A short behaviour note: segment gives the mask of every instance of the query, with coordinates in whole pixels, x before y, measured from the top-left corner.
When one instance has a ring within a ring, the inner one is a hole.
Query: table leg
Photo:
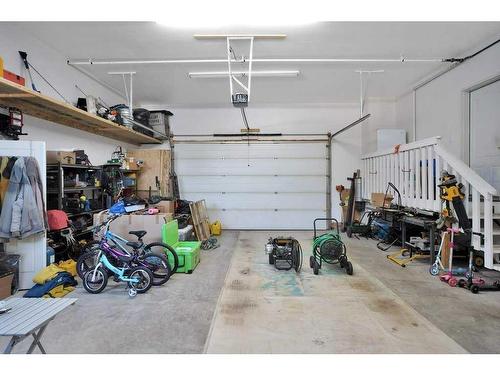
[[[401,223],[401,237],[402,235],[401,242],[401,248],[404,249],[405,249],[406,245],[406,224],[403,220]]]
[[[436,257],[435,250],[435,229],[434,225],[432,225],[429,230],[430,251],[430,259],[431,265],[434,264],[435,260],[435,255]]]
[[[18,336],[13,336],[4,350],[3,354],[10,354],[12,351],[15,345],[20,341],[21,341]]]
[[[40,341],[42,334],[43,336],[44,331],[48,325],[48,322],[47,324],[40,328],[38,332],[33,332],[32,335],[34,339],[27,352],[27,354],[31,354],[34,350],[35,346],[38,346],[42,354],[46,354],[46,352],[42,345]]]

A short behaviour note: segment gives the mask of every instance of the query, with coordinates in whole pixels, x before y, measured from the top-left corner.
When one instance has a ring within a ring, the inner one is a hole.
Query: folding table
[[[40,341],[40,340],[49,323],[55,318],[57,314],[76,302],[77,298],[11,298],[4,301],[6,302],[2,309],[10,309],[9,311],[0,315],[0,336],[11,336],[11,339],[5,349],[3,354],[9,354],[13,351],[14,346],[29,336],[33,336],[33,341],[26,354],[31,354],[37,345],[43,354],[47,354]]]

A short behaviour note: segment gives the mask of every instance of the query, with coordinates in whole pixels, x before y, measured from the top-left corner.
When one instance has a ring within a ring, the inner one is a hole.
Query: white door
[[[21,256],[20,261],[20,289],[28,289],[33,286],[32,277],[46,265],[46,236],[45,232],[30,237],[23,240],[12,240],[6,244],[6,251],[9,253],[19,254]],[[0,141],[0,156],[32,156],[37,159],[39,166],[43,185],[44,197],[46,189],[46,159],[45,142],[27,141]]]
[[[188,200],[206,200],[210,221],[221,220],[223,227],[229,229],[311,229],[313,218],[326,216],[327,156],[326,143],[264,143],[238,144],[211,144],[203,143],[175,144],[175,166],[179,181],[181,197]]]
[[[500,192],[500,80],[472,92],[470,95],[470,166],[484,179]]]

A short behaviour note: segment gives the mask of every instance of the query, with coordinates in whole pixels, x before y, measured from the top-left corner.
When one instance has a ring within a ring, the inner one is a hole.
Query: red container
[[[3,78],[18,84],[22,86],[25,86],[25,78],[21,76],[15,74],[9,71],[4,69],[3,74]]]

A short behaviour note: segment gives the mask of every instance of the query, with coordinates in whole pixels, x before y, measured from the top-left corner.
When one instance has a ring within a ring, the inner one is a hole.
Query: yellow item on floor
[[[65,272],[66,270],[58,267],[56,264],[50,264],[50,265],[44,268],[37,273],[33,278],[33,282],[41,285],[45,284],[45,282],[50,280],[54,278],[60,272]]]
[[[42,297],[45,298],[60,298],[75,290],[75,287],[71,286],[58,285],[52,289],[46,294]]]
[[[74,277],[77,275],[76,267],[77,263],[72,259],[69,259],[65,261],[60,261],[57,266],[62,269],[69,273]]]
[[[212,235],[216,235],[217,236],[221,234],[222,227],[221,226],[221,222],[218,220],[216,221],[210,225],[210,231]]]

